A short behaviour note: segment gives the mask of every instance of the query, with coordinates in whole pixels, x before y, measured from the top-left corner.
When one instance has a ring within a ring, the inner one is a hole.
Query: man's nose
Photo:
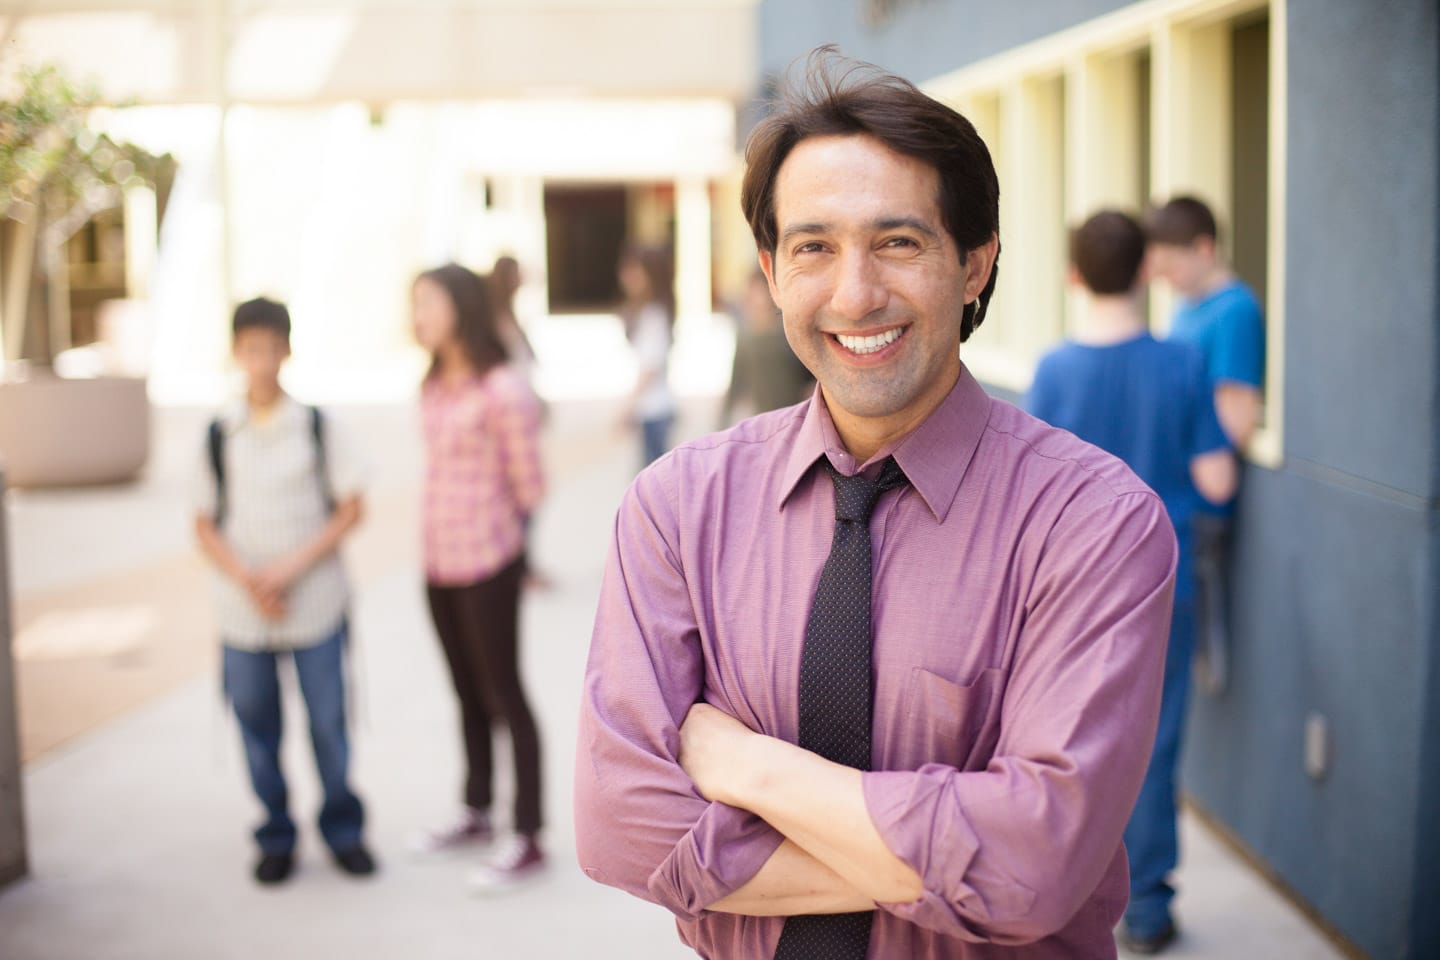
[[[843,253],[837,260],[831,304],[832,311],[846,319],[858,321],[883,307],[888,298],[880,266],[871,252],[865,249]]]

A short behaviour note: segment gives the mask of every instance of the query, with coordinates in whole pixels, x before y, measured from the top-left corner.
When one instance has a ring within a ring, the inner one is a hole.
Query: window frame
[[[1219,221],[1232,224],[1230,36],[1236,20],[1265,11],[1269,22],[1265,264],[1266,379],[1264,421],[1245,454],[1251,462],[1274,468],[1283,462],[1285,287],[1287,0],[1155,0],[1139,3],[945,74],[921,86],[930,94],[969,115],[992,149],[1001,180],[1003,257],[992,317],[962,350],[967,364],[980,380],[1023,394],[1041,355],[1072,327],[1084,299],[1066,288],[1064,250],[1067,226],[1103,205],[1137,209],[1151,198],[1192,191],[1214,204]],[[1004,187],[1050,177],[1045,157],[1055,152],[1058,138],[1061,174],[1060,206],[1049,189],[1021,190]],[[1169,292],[1157,285],[1149,297],[1152,328],[1165,330],[1174,304]],[[1059,80],[1061,133],[1053,135],[1053,96],[1036,94]],[[1141,91],[1135,58],[1149,53],[1149,91]],[[1140,169],[1140,124],[1148,121],[1148,169]],[[1045,303],[1064,305],[1047,312]],[[1058,238],[1060,261],[1053,262]]]

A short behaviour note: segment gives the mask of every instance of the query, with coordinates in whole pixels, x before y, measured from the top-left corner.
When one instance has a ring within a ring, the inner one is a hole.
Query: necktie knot
[[[876,479],[872,480],[862,474],[847,476],[840,474],[827,459],[825,463],[835,487],[836,519],[852,521],[867,522],[881,493],[908,481],[893,457],[888,457],[884,462],[880,473]]]

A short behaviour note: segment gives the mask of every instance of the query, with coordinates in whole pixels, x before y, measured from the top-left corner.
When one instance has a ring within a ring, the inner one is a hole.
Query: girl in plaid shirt
[[[514,838],[469,877],[477,893],[505,889],[542,871],[545,860],[537,840],[541,825],[540,748],[536,726],[518,676],[517,631],[520,588],[525,569],[525,534],[528,518],[543,497],[543,482],[538,439],[541,405],[522,374],[511,365],[484,279],[460,265],[450,264],[420,274],[412,289],[412,317],[417,341],[432,353],[433,361],[421,388],[420,407],[427,458],[423,502],[423,547],[428,604],[458,695],[467,767],[462,810],[456,821],[422,835],[415,844],[420,853],[493,840],[489,810],[492,799],[491,722],[502,720],[512,736],[515,768]]]

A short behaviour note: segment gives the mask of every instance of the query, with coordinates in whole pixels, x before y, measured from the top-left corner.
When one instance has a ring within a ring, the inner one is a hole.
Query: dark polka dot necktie
[[[870,769],[872,704],[871,608],[872,554],[869,518],[882,492],[907,482],[904,474],[892,458],[887,458],[876,481],[860,475],[844,477],[826,460],[825,465],[835,486],[836,521],[831,550],[822,572],[809,619],[801,660],[799,688],[799,745],[830,760],[863,770]],[[786,920],[774,960],[865,960],[874,911],[846,914],[793,916]]]

